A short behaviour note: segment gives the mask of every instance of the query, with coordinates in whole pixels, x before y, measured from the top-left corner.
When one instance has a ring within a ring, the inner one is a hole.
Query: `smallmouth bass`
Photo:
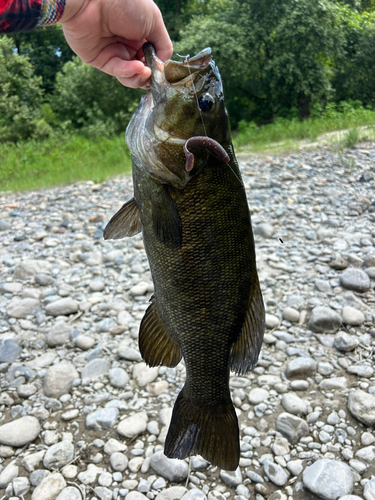
[[[104,233],[105,239],[116,239],[136,234],[142,230],[144,243],[154,283],[155,292],[139,328],[139,347],[144,360],[151,366],[176,366],[183,356],[186,367],[186,382],[176,400],[165,444],[166,457],[182,459],[196,453],[225,470],[235,470],[239,462],[239,428],[229,389],[230,369],[241,375],[251,370],[257,361],[264,333],[265,313],[256,267],[255,250],[249,210],[244,187],[233,149],[221,78],[208,48],[184,62],[159,61],[152,44],[144,44],[146,63],[152,70],[150,91],[143,97],[127,128],[126,140],[132,155],[134,195],[109,222]]]

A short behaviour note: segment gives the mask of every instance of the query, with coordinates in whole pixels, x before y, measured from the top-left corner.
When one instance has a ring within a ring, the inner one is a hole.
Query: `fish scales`
[[[168,457],[181,459],[194,454],[200,454],[212,463],[228,470],[234,470],[239,464],[239,428],[229,389],[230,368],[239,373],[246,373],[257,361],[264,330],[264,308],[257,274],[254,244],[250,215],[244,187],[231,143],[228,119],[224,103],[220,75],[210,56],[210,49],[206,49],[189,61],[178,63],[169,60],[164,64],[158,59],[152,46],[146,45],[144,49],[147,64],[152,68],[151,92],[143,98],[127,129],[126,139],[132,153],[134,188],[134,198],[125,204],[111,220],[104,233],[106,239],[131,236],[142,230],[144,243],[154,283],[154,294],[140,326],[139,345],[143,357],[150,366],[176,366],[183,357],[186,367],[186,382],[176,400],[165,444],[165,453]],[[198,105],[203,109],[209,141],[202,139],[201,120]],[[192,161],[185,164],[184,151],[190,138]],[[184,137],[175,136],[177,129]],[[207,143],[212,154],[206,152]],[[225,153],[213,156],[219,150]]]

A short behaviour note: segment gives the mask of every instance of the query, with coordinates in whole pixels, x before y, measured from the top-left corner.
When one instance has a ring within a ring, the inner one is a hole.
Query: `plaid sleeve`
[[[28,31],[36,27],[39,19],[42,13],[42,0],[0,0],[0,33],[8,33],[13,32]]]

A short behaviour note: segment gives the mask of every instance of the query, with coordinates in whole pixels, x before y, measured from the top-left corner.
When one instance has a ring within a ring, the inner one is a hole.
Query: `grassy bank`
[[[131,163],[130,154],[125,143],[123,136],[111,138],[91,139],[74,134],[51,137],[42,141],[32,140],[15,144],[0,144],[0,191],[12,190],[10,191],[28,190],[71,183],[82,180],[92,180],[97,183],[110,177],[131,172]],[[288,119],[277,118],[273,123],[259,127],[253,123],[241,123],[238,131],[234,133],[234,144],[238,151],[242,148],[250,152],[279,152],[299,149],[303,142],[314,142],[321,134],[327,134],[328,139],[324,142],[336,147],[348,147],[365,138],[375,139],[375,111],[351,104],[341,103],[340,106],[329,105],[323,114],[301,121],[296,118]],[[340,134],[332,133],[341,130]]]
[[[78,181],[91,180],[99,182],[113,176],[130,172],[131,168],[130,154],[124,140],[124,136],[108,139],[104,138],[95,140],[82,137],[78,135],[54,136],[39,142],[31,140],[14,144],[0,144],[0,191],[9,190],[13,191],[37,189],[45,187],[68,184]]]
[[[302,121],[297,118],[288,119],[282,118],[278,118],[272,123],[259,127],[254,123],[249,123],[241,122],[234,141],[236,147],[245,147],[251,151],[257,152],[261,152],[273,146],[279,150],[287,147],[298,141],[315,141],[320,135],[335,131],[354,129],[366,126],[375,125],[375,111],[363,108],[360,104],[356,108],[353,104],[341,103],[337,107],[334,104],[328,105],[324,113]],[[346,134],[342,133],[342,147],[346,147],[353,144],[347,143]],[[363,139],[363,134],[350,132],[352,140],[356,134],[357,140]],[[368,134],[372,138],[371,130]]]

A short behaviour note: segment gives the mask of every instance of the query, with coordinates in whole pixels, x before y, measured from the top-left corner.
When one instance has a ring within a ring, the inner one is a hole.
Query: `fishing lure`
[[[229,163],[230,159],[226,151],[218,142],[213,139],[206,136],[196,136],[188,139],[185,143],[183,147],[186,158],[185,170],[189,172],[193,169],[194,163],[194,154],[187,149],[190,147],[204,147],[217,158],[225,164]]]

